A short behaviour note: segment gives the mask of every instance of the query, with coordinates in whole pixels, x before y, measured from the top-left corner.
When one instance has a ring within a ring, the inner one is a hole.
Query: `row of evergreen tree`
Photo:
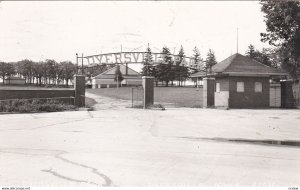
[[[165,46],[163,47],[161,52],[162,56],[162,60],[158,63],[153,64],[153,58],[151,50],[149,46],[146,51],[147,53],[145,57],[141,74],[144,76],[151,76],[155,77],[155,82],[164,82],[167,87],[169,83],[173,84],[174,81],[178,81],[180,87],[185,80],[189,78],[191,74],[201,71],[205,73],[210,72],[211,67],[217,63],[216,58],[214,52],[210,49],[208,53],[205,61],[203,60],[197,47],[194,48],[193,53],[194,53],[192,59],[194,59],[193,65],[186,66],[182,64],[186,55],[182,46],[181,47],[177,55],[178,55],[179,59],[174,60],[169,48]]]

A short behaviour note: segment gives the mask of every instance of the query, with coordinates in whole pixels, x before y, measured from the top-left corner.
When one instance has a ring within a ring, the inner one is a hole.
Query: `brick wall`
[[[229,107],[232,108],[264,108],[269,107],[269,89],[270,91],[269,82],[269,78],[265,77],[229,77]],[[254,90],[255,82],[261,82],[262,84],[262,92],[255,92]],[[237,92],[237,82],[244,82],[244,92]]]

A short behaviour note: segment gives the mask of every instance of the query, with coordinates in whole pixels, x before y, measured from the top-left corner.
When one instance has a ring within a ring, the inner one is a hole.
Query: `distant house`
[[[117,85],[117,81],[113,80],[115,79],[115,72],[117,67],[114,67],[92,78],[92,88],[107,88],[116,87]],[[142,85],[142,76],[137,72],[130,68],[125,66],[126,65],[120,65],[120,70],[124,79],[121,82],[119,81],[120,86],[133,86]]]
[[[4,84],[9,85],[25,85],[26,81],[25,83],[25,79],[19,77],[15,77],[11,76],[13,77],[8,77],[4,80]]]
[[[276,107],[280,107],[281,93],[272,88],[278,86],[278,84],[274,85],[270,83],[270,79],[282,79],[289,75],[280,69],[272,68],[240,54],[235,54],[217,64],[212,67],[212,72],[207,74],[202,73],[194,74],[193,77],[201,78],[206,77],[213,79],[214,82],[210,82],[214,91],[211,96],[213,99],[214,106],[218,107],[241,108],[260,108],[273,106]],[[279,103],[273,102],[278,99]]]
[[[202,86],[203,84],[203,79],[202,81],[203,77],[207,76],[206,75],[206,72],[204,71],[200,71],[198,72],[197,72],[193,74],[190,75],[190,77],[192,80],[193,82],[194,80],[195,86],[199,87],[197,86]]]

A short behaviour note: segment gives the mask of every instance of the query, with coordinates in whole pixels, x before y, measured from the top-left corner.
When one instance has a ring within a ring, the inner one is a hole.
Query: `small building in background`
[[[117,81],[113,80],[115,79],[116,66],[92,78],[92,88],[108,88],[117,87]],[[142,78],[141,74],[125,65],[119,65],[120,70],[124,79],[121,81],[119,81],[119,86],[138,86],[142,85]]]
[[[24,79],[20,77],[10,76],[12,77],[8,77],[4,80],[4,84],[7,85],[25,85],[26,82],[25,79]]]
[[[195,73],[194,73],[190,75],[190,77],[194,83],[194,84],[196,87],[203,86],[203,77],[207,76],[206,75],[206,72],[204,71],[200,71]]]

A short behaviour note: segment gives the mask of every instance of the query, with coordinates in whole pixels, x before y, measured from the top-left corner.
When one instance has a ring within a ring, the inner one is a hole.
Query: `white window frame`
[[[254,87],[254,91],[257,93],[261,93],[263,88],[262,82],[255,82]]]
[[[220,92],[220,83],[216,83],[216,92]]]
[[[244,82],[240,81],[236,83],[236,91],[239,92],[245,92]]]

